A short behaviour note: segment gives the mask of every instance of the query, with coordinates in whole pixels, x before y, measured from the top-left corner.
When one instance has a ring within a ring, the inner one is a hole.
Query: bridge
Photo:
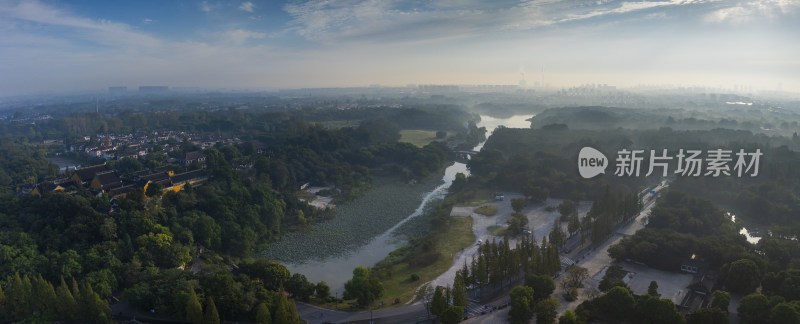
[[[466,151],[455,151],[456,157],[459,159],[467,160],[471,159],[471,157],[479,153],[480,152],[474,151],[468,151],[464,150]]]

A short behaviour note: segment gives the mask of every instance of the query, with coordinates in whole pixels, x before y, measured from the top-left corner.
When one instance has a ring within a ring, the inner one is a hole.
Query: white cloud
[[[257,7],[251,2],[244,2],[237,8],[239,9],[250,13],[254,12],[255,7]]]
[[[210,4],[206,1],[203,1],[198,4],[199,11],[200,10],[207,13],[211,12],[214,8],[216,6],[214,6]]]
[[[143,24],[150,24],[154,22],[155,21],[149,18],[145,18],[142,20]]]
[[[777,19],[783,16],[795,16],[794,20],[800,10],[800,1],[786,0],[766,0],[762,1],[755,1],[738,4],[734,6],[719,8],[705,15],[704,20],[711,23],[721,23],[740,24],[763,18],[770,19]]]
[[[135,31],[128,25],[105,20],[95,20],[76,16],[66,11],[45,5],[37,1],[24,1],[14,5],[8,5],[9,3],[0,4],[0,17],[13,20],[32,22],[41,24],[62,27],[70,38],[82,39],[108,46],[147,48],[159,45],[160,41],[148,35]]]
[[[720,23],[724,22],[737,23],[741,23],[749,21],[752,17],[753,12],[751,9],[740,6],[735,6],[737,7],[733,7],[716,10],[706,15],[705,20],[708,22]]]
[[[264,33],[240,29],[228,31],[221,34],[223,41],[227,41],[231,42],[236,45],[242,45],[250,39],[260,39],[264,38],[268,35]]]
[[[410,3],[398,0],[310,0],[303,2],[292,2],[285,5],[284,9],[292,18],[288,29],[308,39],[321,40],[377,35],[405,35],[409,38],[423,37],[433,39],[440,37],[452,37],[456,35],[471,36],[509,30],[528,30],[539,27],[583,20],[608,15],[623,15],[660,7],[671,7],[701,3],[701,0],[679,0],[626,2],[618,3],[607,1],[586,0],[576,1],[541,0],[513,1],[466,1],[438,0],[421,3]]]

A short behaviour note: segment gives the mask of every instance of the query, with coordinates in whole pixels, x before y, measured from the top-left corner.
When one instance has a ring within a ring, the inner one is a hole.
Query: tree
[[[467,305],[467,294],[466,285],[463,277],[460,271],[456,273],[453,285],[452,300],[452,305],[466,307]]]
[[[754,261],[747,259],[740,259],[730,264],[727,278],[725,282],[730,291],[741,294],[751,293],[760,284],[761,276],[759,268]]]
[[[0,284],[0,319],[3,319],[6,310],[5,307],[6,298],[2,289],[2,287]],[[63,277],[62,280],[63,282]]]
[[[444,296],[443,292],[444,288],[437,286],[435,290],[432,302],[431,301],[430,312],[438,317],[446,310],[447,306],[447,301]]]
[[[460,306],[449,306],[442,314],[439,318],[443,324],[456,324],[462,320],[464,311],[464,307]]]
[[[285,284],[285,287],[287,291],[295,295],[299,299],[306,301],[308,301],[309,297],[314,294],[315,286],[307,280],[305,276],[299,273],[295,273]]]
[[[661,323],[666,324],[673,324],[686,322],[678,310],[676,306],[671,300],[664,298],[660,298],[649,295],[644,295],[636,302],[635,309],[635,318],[631,319],[636,322],[657,324]]]
[[[526,204],[526,202],[524,198],[515,198],[511,200],[511,205],[513,210],[517,213],[521,213],[521,212],[524,208]]]
[[[571,200],[568,199],[563,201],[562,202],[558,207],[558,210],[561,216],[560,219],[562,221],[567,221],[570,217],[572,215],[576,213],[577,213],[577,205]]]
[[[321,281],[314,287],[315,291],[316,297],[322,301],[326,301],[330,296],[330,288],[326,283],[325,281]]]
[[[202,307],[195,292],[193,288],[189,288],[188,297],[185,311],[186,313],[186,319],[194,324],[199,324],[203,322],[203,314]]]
[[[562,247],[566,241],[566,236],[561,227],[560,223],[558,219],[554,220],[554,225],[549,235],[549,239],[551,244],[557,247]]]
[[[528,222],[528,218],[524,214],[518,213],[514,213],[511,218],[507,221],[508,227],[507,231],[513,235],[517,235],[521,233],[523,229],[527,226]]]
[[[383,294],[383,287],[380,281],[376,278],[370,276],[370,269],[360,266],[354,269],[353,274],[353,278],[345,283],[345,290],[344,297],[347,299],[356,299],[359,306],[363,307],[371,303]]]
[[[549,190],[536,186],[529,182],[523,189],[523,193],[531,202],[535,203],[539,203],[544,202],[549,195]]]
[[[204,311],[202,322],[204,324],[219,324],[220,322],[219,314],[216,306],[214,302],[213,297],[209,296],[206,300],[205,313]]]
[[[51,284],[44,279],[40,274],[37,274],[32,277],[31,284],[31,296],[34,298],[31,298],[29,307],[32,312],[29,316],[45,320],[52,320],[55,316],[56,293]]]
[[[555,284],[551,276],[530,274],[525,281],[525,285],[533,288],[534,295],[533,296],[536,301],[549,297],[555,289]]]
[[[278,295],[278,298],[276,302],[276,309],[273,321],[274,323],[300,324],[300,319],[295,306],[284,294],[282,290]]]
[[[658,297],[660,297],[660,294],[658,292],[658,285],[656,281],[651,281],[648,288],[647,294],[651,296]]]
[[[561,305],[556,298],[552,297],[545,299],[538,302],[535,307],[536,316],[536,320],[537,324],[550,324],[554,323],[558,315],[558,309]]]
[[[26,275],[24,281],[18,272],[8,281],[7,289],[8,293],[7,304],[8,314],[10,314],[11,318],[18,319],[25,318],[28,313],[29,315],[29,303],[31,291],[31,284],[29,279]]]
[[[291,275],[289,270],[284,266],[279,263],[269,261],[265,259],[259,259],[252,263],[243,265],[242,269],[252,277],[250,278],[261,279],[265,288],[272,290],[277,290],[281,288]]]
[[[800,323],[800,312],[796,309],[796,305],[787,302],[783,302],[778,304],[773,307],[770,313],[770,317],[771,323]]]
[[[568,309],[559,317],[559,319],[558,323],[561,324],[578,324],[580,323],[576,314],[572,310]]]
[[[272,322],[271,314],[270,314],[269,310],[264,302],[260,302],[262,303],[259,303],[256,309],[256,323],[259,324],[271,324]]]
[[[578,288],[582,287],[584,282],[588,277],[588,271],[587,269],[574,264],[570,264],[565,268],[566,275],[563,282],[565,288]]]
[[[742,324],[750,324],[765,323],[769,317],[770,313],[769,300],[764,295],[758,294],[751,294],[742,298],[737,309]]]
[[[692,313],[687,316],[687,324],[729,324],[728,314],[718,308],[711,307],[713,308],[700,308],[696,310]]]
[[[573,213],[569,218],[568,223],[568,227],[567,225],[569,235],[571,236],[578,232],[581,228],[581,222],[579,217],[577,213]]]
[[[150,183],[147,185],[147,189],[144,194],[148,197],[157,197],[161,196],[163,188],[162,184],[156,183]]]
[[[721,310],[727,314],[731,298],[728,292],[720,290],[717,290],[713,292],[712,300],[710,306],[712,308],[716,308]]]
[[[599,300],[598,305],[601,311],[612,319],[619,320],[627,319],[630,315],[634,308],[634,301],[633,297],[628,289],[621,287],[613,287],[603,296]]]
[[[98,294],[94,292],[91,284],[85,284],[76,295],[80,296],[78,303],[79,306],[81,319],[88,322],[101,323],[108,323],[112,322],[111,315],[111,310],[107,301],[101,298]]]
[[[534,295],[534,289],[527,286],[516,286],[510,293],[510,305],[509,318],[512,323],[527,323],[533,317]]]

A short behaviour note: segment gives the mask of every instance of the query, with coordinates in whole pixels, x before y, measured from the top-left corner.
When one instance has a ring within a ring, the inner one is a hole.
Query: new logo
[[[578,162],[578,168],[580,175],[584,178],[591,178],[597,176],[598,174],[605,173],[605,169],[608,164],[608,160],[602,152],[590,147],[584,147],[579,151]]]

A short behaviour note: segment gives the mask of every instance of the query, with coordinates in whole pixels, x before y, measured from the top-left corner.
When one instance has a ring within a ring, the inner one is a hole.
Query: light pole
[[[374,324],[372,316],[372,309],[370,309],[370,324]]]

